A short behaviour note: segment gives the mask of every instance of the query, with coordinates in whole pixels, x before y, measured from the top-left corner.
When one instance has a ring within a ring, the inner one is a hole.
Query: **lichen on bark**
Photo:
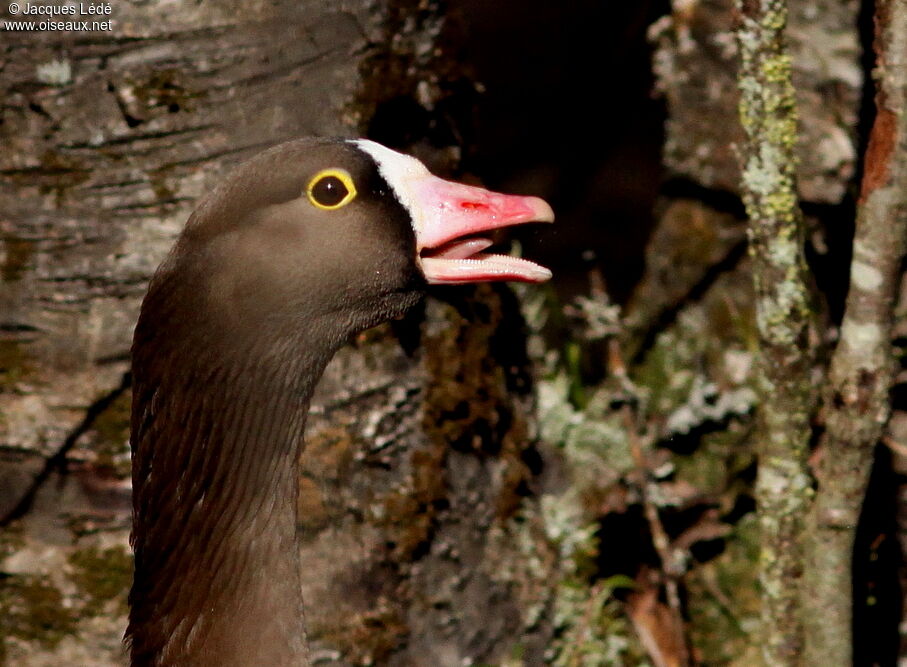
[[[849,291],[838,343],[831,363],[825,400],[826,430],[820,445],[817,498],[808,521],[806,584],[810,593],[803,598],[809,622],[805,636],[805,660],[808,665],[852,664],[853,658],[852,625],[854,599],[851,594],[854,539],[873,462],[873,450],[882,435],[891,410],[889,394],[893,376],[892,321],[897,286],[907,233],[907,122],[907,5],[896,0],[881,0],[875,5],[876,115],[866,152],[861,197],[858,203]]]
[[[742,20],[737,32],[741,61],[738,78],[740,93],[740,118],[746,137],[741,153],[743,197],[749,219],[748,232],[756,298],[756,317],[762,358],[760,378],[762,432],[759,445],[759,469],[756,490],[761,531],[760,576],[763,598],[763,659],[770,665],[796,665],[802,644],[799,581],[802,571],[802,544],[803,518],[811,500],[812,492],[807,460],[812,407],[808,347],[811,313],[803,246],[804,231],[795,182],[796,165],[797,113],[790,61],[784,35],[787,18],[786,0],[737,1]]]

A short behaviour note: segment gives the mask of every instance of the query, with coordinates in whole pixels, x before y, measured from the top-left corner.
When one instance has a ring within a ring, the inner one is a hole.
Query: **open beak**
[[[416,212],[413,222],[416,238],[419,264],[429,284],[454,284],[484,281],[516,281],[536,283],[548,280],[552,274],[547,268],[522,258],[482,252],[494,243],[482,233],[528,222],[554,222],[554,212],[544,200],[536,197],[499,194],[480,188],[447,181],[426,173],[410,184]]]

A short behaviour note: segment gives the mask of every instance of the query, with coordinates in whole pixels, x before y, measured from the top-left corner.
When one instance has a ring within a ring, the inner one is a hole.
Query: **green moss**
[[[676,466],[676,476],[694,487],[708,497],[719,499],[722,512],[731,512],[740,491],[750,492],[750,484],[740,478],[741,473],[754,461],[754,454],[751,444],[751,425],[733,423],[726,429],[705,435],[695,453],[690,455],[675,454],[673,460]]]
[[[344,506],[329,502],[330,497],[338,496],[349,483],[356,464],[355,453],[363,449],[352,431],[343,426],[334,426],[317,430],[307,437],[305,449],[300,460],[301,471],[297,504],[300,524],[304,535],[315,538],[319,532],[333,521],[340,521],[345,510]]]
[[[101,550],[94,546],[73,552],[67,560],[72,569],[69,578],[78,587],[80,604],[69,604],[61,591],[50,582],[46,576],[30,575],[14,575],[0,581],[0,660],[5,649],[3,645],[7,639],[13,638],[53,650],[65,636],[77,634],[79,620],[86,616],[95,616],[109,612],[107,603],[118,599],[118,613],[126,613],[126,596],[132,577],[132,558],[125,548],[115,547]],[[15,534],[5,530],[0,545],[0,554],[16,548]]]
[[[690,639],[703,664],[755,664],[759,662],[757,647],[760,603],[757,566],[759,559],[759,531],[755,514],[749,514],[737,525],[733,534],[728,538],[725,551],[716,559],[698,567],[686,577],[688,596],[688,612],[691,618]]]
[[[127,595],[133,574],[133,558],[124,547],[115,547],[102,550],[92,546],[72,552],[68,560],[73,569],[70,578],[84,595],[80,596],[85,600],[82,612],[85,615],[95,616],[104,613],[107,603],[112,600],[119,600],[118,608],[121,613],[125,613],[127,608]]]
[[[414,554],[430,540],[435,527],[441,502],[446,497],[447,487],[442,474],[445,447],[439,443],[427,450],[413,451],[410,458],[410,473],[404,487],[394,489],[377,499],[380,504],[380,514],[373,519],[375,524],[383,527],[386,535],[391,560],[401,563],[409,562]]]
[[[445,313],[449,324],[425,339],[426,367],[429,377],[425,393],[422,426],[432,442],[461,451],[471,451],[482,456],[497,456],[504,465],[497,500],[498,515],[504,519],[517,509],[522,499],[518,489],[531,475],[521,457],[529,439],[527,424],[519,405],[512,399],[510,383],[515,383],[513,370],[525,361],[516,350],[520,340],[504,336],[518,336],[519,332],[505,332],[505,306],[502,296],[488,284],[477,287],[474,294],[458,304],[459,311],[448,306]]]
[[[445,327],[426,344],[426,365],[431,379],[427,387],[423,425],[427,433],[437,439],[462,449],[481,448],[483,443],[471,437],[476,423],[481,420],[489,424],[498,421],[497,406],[500,397],[500,370],[488,356],[489,341],[501,316],[499,303],[489,290],[479,289],[490,298],[487,304],[473,303],[473,317],[465,318],[452,308],[445,309],[449,326]]]
[[[123,392],[108,408],[97,417],[93,425],[93,431],[96,436],[90,448],[97,454],[97,464],[103,468],[111,471],[119,477],[126,477],[130,475],[131,467],[128,442],[130,431],[131,409],[131,392]]]
[[[557,634],[548,651],[548,663],[556,667],[621,667],[628,665],[646,666],[651,664],[647,659],[645,651],[638,641],[622,605],[613,597],[614,587],[607,581],[600,582],[590,588],[586,582],[569,580],[562,583],[558,591],[554,613],[554,620]],[[624,587],[624,581],[617,581],[618,587]]]
[[[655,346],[649,351],[641,365],[634,370],[634,382],[650,391],[650,404],[655,411],[666,413],[686,399],[693,377],[689,370],[690,366],[682,344],[673,333],[667,332],[659,336]]]
[[[37,643],[43,647],[53,649],[65,636],[75,634],[77,627],[77,615],[75,611],[65,606],[62,593],[55,587],[40,577],[27,575],[14,575],[0,582],[0,636],[4,641],[11,636],[24,641]]]

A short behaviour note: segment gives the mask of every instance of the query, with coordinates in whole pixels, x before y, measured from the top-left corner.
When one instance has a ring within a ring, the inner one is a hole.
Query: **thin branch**
[[[620,411],[628,441],[630,452],[635,464],[642,506],[652,537],[652,542],[661,562],[660,579],[663,584],[670,614],[665,620],[670,638],[676,667],[685,667],[691,663],[689,644],[686,636],[679,582],[684,573],[683,567],[678,567],[677,553],[661,520],[656,504],[652,500],[650,488],[653,484],[652,474],[645,455],[644,445],[640,436],[638,410],[626,403]],[[623,385],[629,396],[637,395],[638,391],[627,374],[627,366],[617,339],[612,337],[608,341],[607,347],[609,370]],[[654,661],[659,664],[657,653],[647,646]],[[600,288],[599,299],[604,294],[602,281]],[[647,438],[647,443],[651,444],[651,438]]]
[[[756,316],[760,342],[761,436],[759,446],[759,468],[756,488],[761,536],[760,582],[762,586],[763,658],[771,666],[797,665],[802,643],[799,579],[802,571],[802,531],[812,492],[807,460],[812,404],[809,377],[810,359],[808,348],[811,319],[803,247],[804,231],[795,184],[797,117],[790,58],[783,39],[788,15],[786,0],[736,0],[742,21],[736,33],[742,59],[738,79],[740,94],[740,117],[747,139],[742,149],[743,197],[749,219],[748,231],[756,297]]]
[[[661,572],[670,614],[670,622],[673,627],[667,629],[672,635],[678,667],[690,665],[688,643],[685,633],[685,627],[678,580],[684,573],[676,565],[677,559],[669,537],[661,521],[657,508],[650,495],[651,475],[638,432],[637,418],[632,408],[628,405],[623,405],[622,414],[631,452],[639,479],[639,489],[644,513],[652,535],[652,542],[661,562]]]
[[[811,620],[806,631],[806,665],[852,665],[852,553],[855,533],[873,461],[873,449],[880,440],[890,413],[889,393],[893,378],[894,357],[891,343],[894,302],[907,231],[907,7],[902,0],[877,0],[875,9],[876,93],[876,115],[865,157],[861,197],[858,206],[849,289],[840,338],[831,363],[826,401],[827,423],[817,473],[819,485],[815,505],[809,517],[805,600]]]

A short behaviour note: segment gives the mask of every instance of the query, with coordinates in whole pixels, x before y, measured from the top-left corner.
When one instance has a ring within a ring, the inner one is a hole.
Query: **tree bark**
[[[756,317],[761,355],[760,378],[762,432],[758,449],[758,473],[756,491],[761,532],[760,579],[762,587],[763,655],[766,665],[796,665],[802,648],[802,619],[799,582],[802,571],[803,520],[813,494],[807,465],[811,409],[809,334],[811,319],[803,244],[805,237],[795,184],[797,117],[790,58],[785,43],[787,0],[763,0],[738,3],[742,21],[737,33],[741,56],[740,83],[740,118],[747,137],[743,150],[743,196],[750,222],[748,230],[756,296]]]
[[[370,39],[379,40],[384,13],[369,2],[349,3],[345,11],[312,3],[220,3],[215,6],[155,2],[112,4],[112,30],[70,32],[31,30],[3,32],[0,78],[3,99],[0,168],[0,229],[3,257],[0,291],[0,396],[3,491],[1,515],[14,508],[31,489],[36,493],[15,513],[26,513],[2,532],[5,578],[0,595],[6,660],[11,664],[120,665],[125,593],[129,583],[128,393],[120,390],[127,367],[132,328],[146,282],[201,195],[212,188],[231,164],[270,144],[303,133],[349,134],[351,102],[362,81],[358,68]]]
[[[873,460],[873,449],[880,439],[891,410],[889,391],[893,380],[892,319],[907,234],[907,94],[907,8],[901,1],[879,0],[875,8],[876,94],[876,115],[865,157],[862,190],[858,206],[847,306],[830,369],[825,400],[826,430],[820,445],[820,457],[817,471],[818,491],[809,517],[804,598],[807,622],[805,664],[814,666],[852,664],[852,571],[854,538]]]
[[[0,188],[0,514],[9,514],[32,488],[35,492],[0,536],[0,661],[23,666],[46,664],[110,665],[123,663],[124,598],[129,584],[128,392],[123,391],[132,328],[146,282],[197,202],[235,162],[266,146],[302,134],[358,136],[385,102],[404,96],[429,115],[437,81],[456,66],[436,54],[443,17],[436,2],[398,1],[223,3],[165,2],[113,3],[113,30],[93,33],[3,32],[0,60],[2,106]],[[518,511],[533,515],[534,499],[524,497],[535,482],[531,386],[516,301],[507,290],[488,290],[453,307],[431,302],[424,320],[404,323],[399,338],[386,327],[364,335],[330,365],[311,409],[301,485],[304,578],[313,655],[322,664],[455,664],[502,661],[517,649],[537,663],[552,628],[550,616],[558,563],[539,520],[517,520]],[[419,145],[420,156],[443,168],[448,151]],[[488,362],[490,345],[506,351],[504,366]],[[431,343],[423,353],[417,350],[419,336]]]

